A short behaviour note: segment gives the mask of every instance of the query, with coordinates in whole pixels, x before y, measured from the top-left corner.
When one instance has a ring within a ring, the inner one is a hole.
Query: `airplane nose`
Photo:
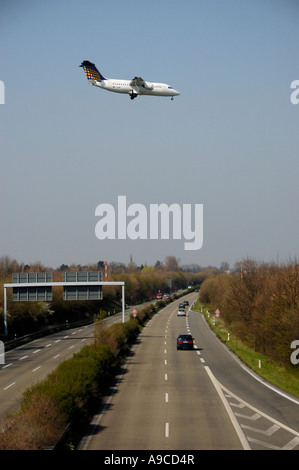
[[[175,91],[174,89],[175,95],[176,96],[180,95],[180,91],[179,93],[176,89]]]

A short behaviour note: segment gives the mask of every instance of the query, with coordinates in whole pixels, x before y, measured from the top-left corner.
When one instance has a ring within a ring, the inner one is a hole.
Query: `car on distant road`
[[[170,299],[172,296],[172,294],[170,293],[164,293],[163,297],[167,299]]]
[[[186,316],[186,312],[185,309],[179,308],[177,315],[178,316]]]
[[[193,344],[194,339],[191,334],[180,334],[177,338],[177,350],[182,349],[193,349],[193,348],[194,342]]]
[[[179,309],[185,309],[185,303],[183,302],[182,301],[179,305]]]

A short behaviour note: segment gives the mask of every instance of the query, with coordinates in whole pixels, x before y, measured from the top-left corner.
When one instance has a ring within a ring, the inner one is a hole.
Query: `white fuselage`
[[[129,94],[145,95],[166,96],[173,97],[179,95],[180,93],[167,84],[161,83],[153,83],[145,82],[145,86],[131,85],[131,80],[115,79],[107,79],[99,81],[93,79],[88,81],[92,85],[94,85],[106,90],[118,93]]]

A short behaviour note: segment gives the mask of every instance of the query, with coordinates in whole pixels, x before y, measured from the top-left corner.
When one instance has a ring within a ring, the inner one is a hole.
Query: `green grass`
[[[290,362],[289,368],[285,368],[266,356],[251,349],[229,331],[222,320],[219,318],[216,320],[214,314],[207,315],[208,309],[205,308],[197,301],[193,308],[193,311],[199,312],[204,315],[208,324],[222,342],[244,362],[248,366],[262,377],[285,391],[290,393],[299,398],[299,366],[292,366]]]

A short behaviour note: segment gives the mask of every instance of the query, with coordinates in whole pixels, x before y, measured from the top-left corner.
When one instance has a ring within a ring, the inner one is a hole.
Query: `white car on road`
[[[180,308],[178,311],[177,316],[186,316],[186,312],[185,309]]]

